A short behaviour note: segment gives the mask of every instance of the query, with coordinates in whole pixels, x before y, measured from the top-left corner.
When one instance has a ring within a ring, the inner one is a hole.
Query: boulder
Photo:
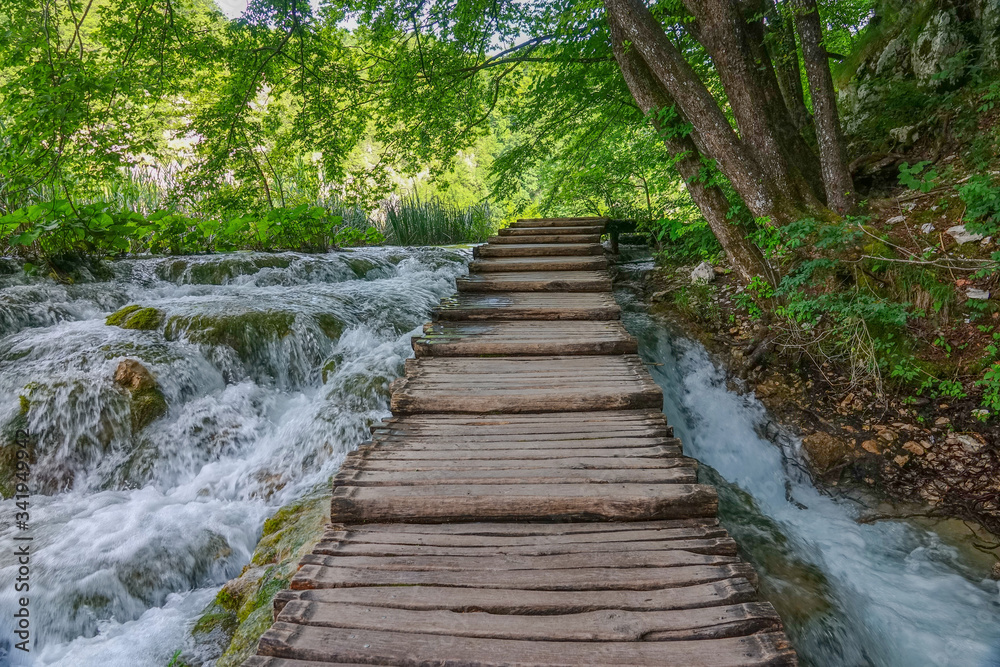
[[[110,326],[118,326],[125,329],[138,330],[154,330],[159,328],[164,319],[164,313],[158,309],[149,307],[145,308],[136,304],[122,308],[106,318],[106,324]]]
[[[159,386],[151,372],[135,359],[125,359],[119,363],[114,375],[114,383],[129,394],[131,399],[131,416],[133,433],[140,431],[154,421],[166,414],[168,408],[167,403]]]
[[[690,275],[692,283],[697,284],[706,284],[713,281],[716,275],[714,270],[711,264],[707,262],[703,262],[694,269]]]
[[[968,46],[962,33],[959,19],[950,11],[940,11],[929,19],[911,47],[910,54],[912,69],[919,84],[926,87],[937,87],[945,83],[955,83],[954,78],[961,74],[949,61]]]
[[[810,461],[817,472],[824,474],[855,457],[850,443],[825,432],[819,431],[806,436],[801,441]]]
[[[988,300],[990,297],[990,292],[988,291],[970,287],[966,290],[966,294],[967,298],[975,300]]]

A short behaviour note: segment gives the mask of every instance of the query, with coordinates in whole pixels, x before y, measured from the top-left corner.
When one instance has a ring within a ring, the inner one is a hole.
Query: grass
[[[442,245],[484,241],[496,231],[496,223],[493,213],[488,204],[475,205],[465,209],[448,205],[436,199],[421,201],[418,197],[410,196],[389,204],[384,208],[385,220],[383,231],[389,243],[406,246],[423,245]]]

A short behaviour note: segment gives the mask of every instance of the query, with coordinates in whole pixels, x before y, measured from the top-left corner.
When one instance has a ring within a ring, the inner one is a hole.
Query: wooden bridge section
[[[636,342],[620,324],[601,244],[602,218],[522,220],[476,250],[469,276],[458,279],[458,295],[444,300],[413,345],[416,354],[392,388],[392,418],[374,428],[372,441],[350,455],[334,481],[331,527],[275,602],[275,622],[244,667],[318,667],[323,664],[431,665],[642,665],[707,666],[793,665],[797,663],[772,606],[756,601],[754,570],[738,558],[735,543],[716,522],[716,490],[696,482],[696,461],[685,457],[662,413],[662,394],[636,354]]]

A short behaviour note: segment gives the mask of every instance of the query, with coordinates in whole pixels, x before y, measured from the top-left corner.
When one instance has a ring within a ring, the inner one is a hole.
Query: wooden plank
[[[607,258],[599,255],[585,256],[576,256],[553,257],[549,256],[531,257],[503,257],[479,260],[474,260],[469,263],[469,273],[487,273],[517,271],[553,271],[570,270],[583,271],[606,270],[608,266]]]
[[[371,439],[376,446],[383,449],[412,449],[416,451],[438,450],[449,451],[466,451],[472,448],[479,450],[499,450],[532,448],[538,450],[585,449],[610,449],[666,446],[680,451],[680,442],[672,438],[639,436],[631,435],[627,432],[600,437],[595,434],[559,434],[494,436],[488,435],[474,436],[438,436],[394,435],[383,432],[376,432]]]
[[[636,354],[638,349],[637,342],[618,321],[554,321],[538,322],[438,322],[425,325],[423,335],[412,338],[412,346],[417,357],[427,356],[542,355],[575,354],[597,355]]]
[[[493,572],[507,570],[515,577],[526,571],[553,572],[568,570],[602,568],[632,569],[637,568],[660,568],[730,564],[738,562],[738,558],[730,555],[702,554],[678,550],[654,549],[644,551],[629,551],[621,550],[588,554],[575,553],[543,555],[486,554],[482,555],[449,555],[369,556],[308,554],[303,557],[301,564],[360,569],[417,572],[447,571],[452,572],[472,572],[486,570]]]
[[[543,234],[539,234],[520,236],[494,236],[490,238],[488,242],[490,246],[508,244],[577,244],[596,244],[600,242],[601,233],[579,234],[567,234],[551,233]]]
[[[574,226],[522,226],[502,228],[498,232],[498,236],[523,236],[546,235],[601,235],[604,231],[604,225],[578,225]]]
[[[651,408],[662,406],[662,393],[636,355],[610,356],[573,357],[427,358],[406,361],[407,376],[393,382],[391,406],[395,414],[410,414],[424,412],[470,413],[483,412],[491,413],[556,412]],[[489,384],[481,380],[489,376]]]
[[[527,271],[525,272],[512,272],[473,274],[456,279],[456,283],[459,293],[502,292],[529,292],[536,291],[559,292],[608,292],[611,288],[611,280],[607,273],[602,271]]]
[[[280,622],[319,627],[355,629],[533,641],[671,641],[745,636],[754,632],[767,632],[781,629],[781,623],[772,605],[763,603],[745,603],[727,606],[676,611],[637,611],[605,610],[555,615],[500,615],[483,612],[427,611],[381,608],[345,603],[324,603],[294,599],[287,603],[276,620]]]
[[[512,467],[503,469],[468,469],[461,471],[446,469],[383,471],[360,468],[342,470],[334,477],[334,483],[370,487],[393,486],[424,486],[445,483],[454,485],[463,484],[560,484],[573,483],[596,484],[614,484],[633,483],[650,484],[697,483],[696,466],[690,465],[685,467],[624,469],[577,469]]]
[[[433,535],[438,536],[447,535],[489,537],[535,537],[553,538],[561,536],[602,534],[612,532],[643,530],[662,531],[682,531],[719,527],[718,519],[713,517],[666,520],[623,522],[588,523],[539,523],[523,522],[517,523],[471,522],[432,525],[426,524],[386,524],[370,523],[349,527],[353,530],[362,530],[367,533],[413,534],[422,536]]]
[[[531,448],[519,449],[501,449],[456,451],[440,450],[419,450],[411,448],[389,449],[381,447],[359,450],[356,458],[365,460],[365,465],[377,465],[382,461],[444,461],[458,465],[467,462],[556,461],[555,465],[561,468],[581,468],[619,465],[626,465],[625,460],[634,460],[634,467],[672,467],[689,464],[681,456],[679,448],[659,445],[648,447],[605,449],[598,447],[590,449],[558,449],[536,450]],[[360,465],[352,461],[350,465]]]
[[[317,627],[278,622],[260,639],[259,652],[264,655],[287,658],[417,666],[432,664],[459,665],[575,665],[683,665],[687,667],[747,667],[761,665],[795,665],[795,656],[781,633],[761,633],[745,637],[689,641],[599,642],[555,641],[524,641],[460,637],[442,635]]]
[[[692,609],[750,602],[756,599],[757,592],[745,578],[733,578],[673,588],[637,591],[621,590],[593,591],[553,591],[416,586],[409,587],[379,586],[281,591],[275,596],[274,607],[277,615],[290,600],[301,600],[325,603],[348,603],[379,607],[419,610],[449,610],[459,612],[482,611],[495,614],[569,614],[600,610],[621,610],[636,611]]]
[[[567,241],[552,243],[541,243],[535,242],[535,237],[521,237],[518,243],[491,244],[476,246],[473,250],[473,257],[477,259],[482,258],[507,257],[539,257],[604,255],[604,247],[599,243],[594,242],[578,243],[572,243]]]
[[[581,568],[546,571],[530,570],[517,571],[516,576],[509,571],[460,571],[438,570],[431,571],[375,570],[303,564],[291,580],[291,588],[297,590],[367,586],[441,586],[559,591],[577,591],[588,590],[601,591],[630,590],[635,591],[682,587],[740,577],[752,583],[756,583],[756,573],[745,562],[719,565],[701,565],[659,568]]]
[[[616,551],[645,551],[659,549],[673,549],[687,551],[692,553],[733,556],[738,553],[735,541],[727,537],[720,537],[680,540],[583,541],[540,545],[489,547],[477,545],[473,546],[441,546],[416,544],[374,543],[353,540],[343,532],[328,531],[314,549],[313,554],[337,555],[400,556],[424,555],[447,556],[469,556],[500,553],[514,555],[547,555],[581,553],[587,554]]]
[[[620,315],[620,308],[609,294],[593,293],[555,293],[509,292],[492,294],[480,293],[463,293],[442,300],[439,306],[432,311],[432,318],[436,321],[487,321],[502,320],[506,321],[527,319],[534,320],[617,320]]]
[[[519,219],[509,226],[513,228],[524,227],[552,227],[575,226],[585,224],[605,227],[609,220],[607,217],[595,216],[585,216],[583,217],[563,217]]]
[[[558,485],[535,484],[501,485],[458,485],[363,487],[335,486],[331,507],[331,520],[338,522],[417,522],[432,523],[474,521],[529,521],[550,520],[573,521],[635,521],[690,517],[714,516],[717,509],[717,495],[713,487],[694,484],[626,484],[602,485],[569,483]]]

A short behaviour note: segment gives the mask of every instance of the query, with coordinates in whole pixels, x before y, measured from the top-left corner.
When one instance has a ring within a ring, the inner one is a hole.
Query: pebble
[[[932,234],[935,230],[935,226],[931,223],[926,223],[921,226],[920,230],[923,234],[927,235]]]

